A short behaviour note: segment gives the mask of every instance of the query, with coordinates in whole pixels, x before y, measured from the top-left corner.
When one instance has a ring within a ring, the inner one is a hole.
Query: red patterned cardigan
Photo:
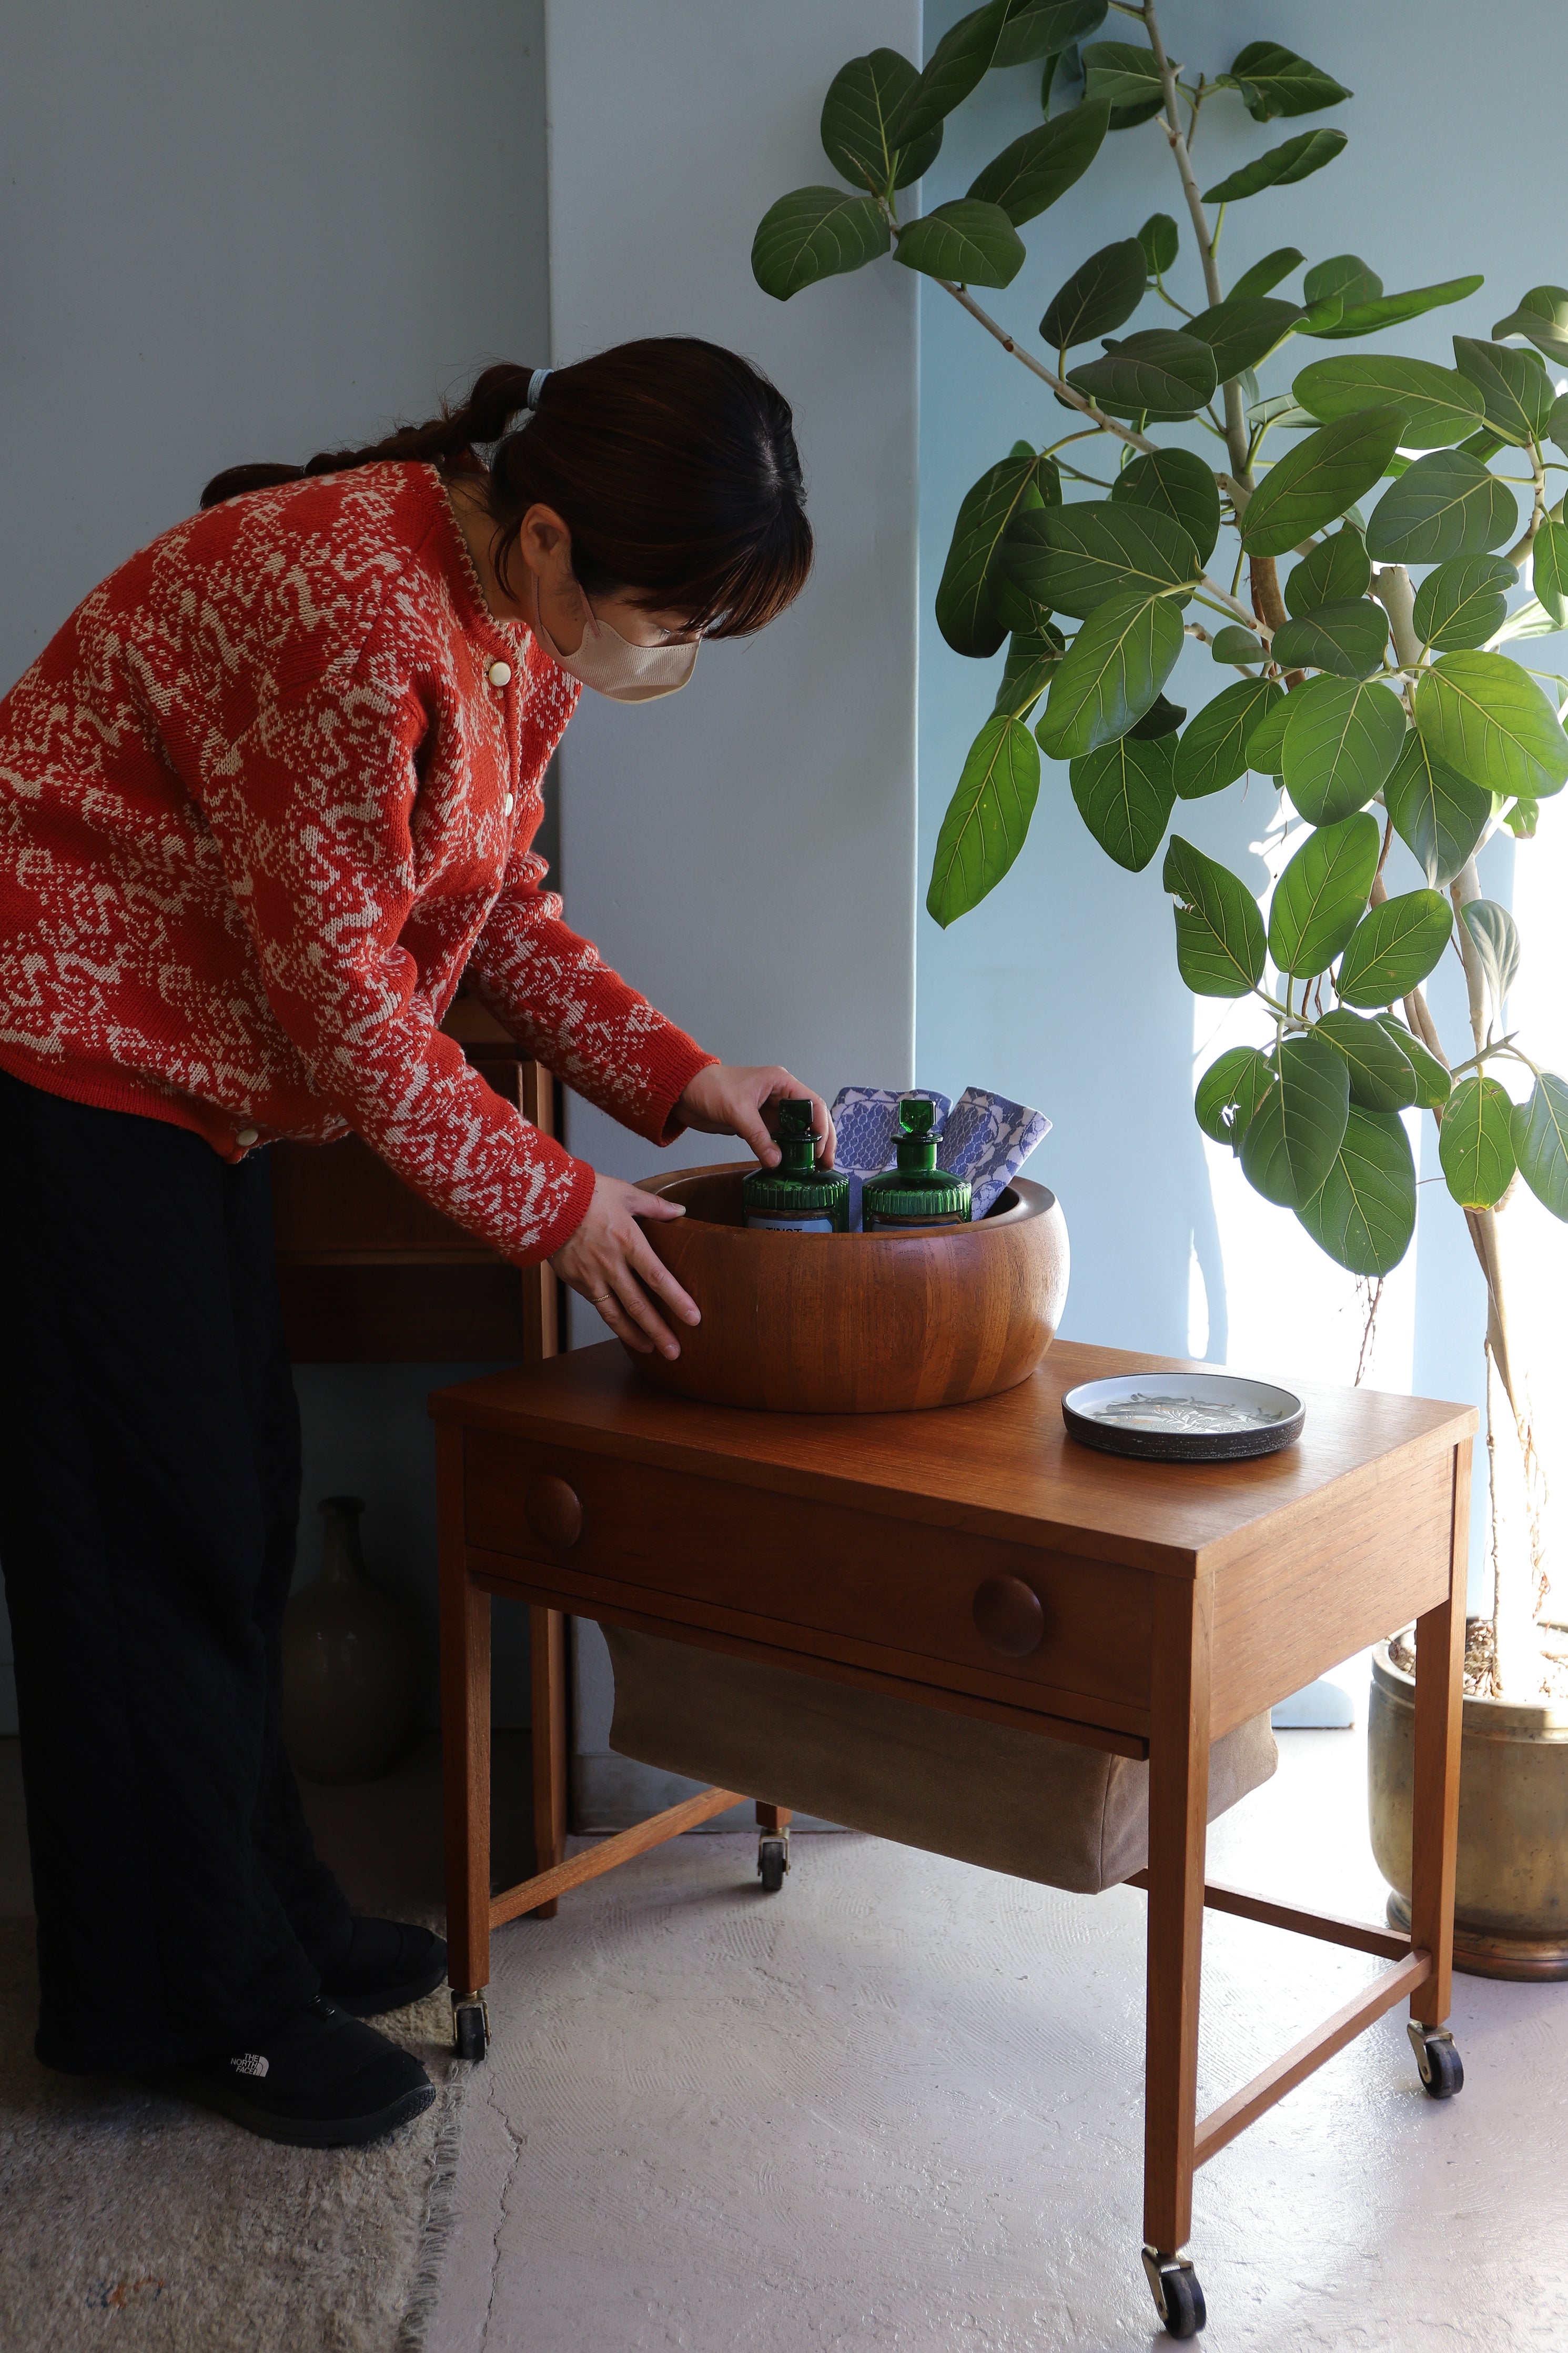
[[[434,1205],[521,1265],[558,1250],[587,1210],[594,1175],[489,1090],[438,1027],[464,972],[509,1031],[583,1095],[654,1143],[680,1132],[673,1106],[694,1072],[712,1060],[623,981],[565,923],[531,844],[542,817],[542,780],[580,691],[524,628],[490,617],[438,476],[426,465],[380,463],[240,498],[178,525],[132,558],[86,599],[0,706],[0,1067],[45,1091],[193,1128],[228,1161],[279,1135],[325,1143],[353,1129]]]

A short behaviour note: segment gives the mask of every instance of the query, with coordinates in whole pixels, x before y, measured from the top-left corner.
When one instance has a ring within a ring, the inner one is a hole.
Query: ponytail
[[[635,341],[551,372],[502,364],[483,370],[462,405],[360,448],[318,453],[302,467],[255,464],[232,468],[212,479],[201,496],[204,510],[251,491],[380,462],[428,463],[444,470],[479,454],[489,466],[476,480],[496,527],[491,556],[504,588],[528,509],[544,503],[561,515],[572,535],[573,572],[587,596],[626,593],[648,609],[678,612],[710,637],[749,635],[784,610],[804,586],[813,556],[791,408],[771,383],[737,354],[693,337]]]

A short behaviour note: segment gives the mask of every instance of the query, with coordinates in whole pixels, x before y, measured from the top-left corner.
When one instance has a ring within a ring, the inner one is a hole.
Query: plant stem
[[[1521,569],[1522,586],[1531,586],[1533,543],[1546,512],[1545,485],[1542,456],[1537,443],[1531,439],[1529,448],[1534,488],[1531,513],[1526,531],[1507,554],[1504,560]]]
[[[1402,669],[1418,668],[1424,648],[1413,620],[1414,595],[1407,569],[1403,565],[1382,565],[1375,571],[1370,594],[1383,605],[1389,617],[1395,652]]]
[[[933,280],[942,286],[1010,353],[1041,380],[1066,403],[1091,419],[1098,430],[1110,433],[1146,454],[1156,454],[1160,446],[1142,433],[1109,417],[1062,377],[1029,354],[977,303],[963,285],[942,279]]]

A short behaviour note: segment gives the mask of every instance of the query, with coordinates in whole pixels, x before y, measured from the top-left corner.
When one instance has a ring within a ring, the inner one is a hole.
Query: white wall
[[[1028,846],[997,892],[944,934],[922,913],[918,930],[920,1081],[946,1089],[986,1082],[1045,1108],[1058,1123],[1035,1165],[1061,1195],[1074,1245],[1068,1336],[1350,1380],[1363,1322],[1356,1289],[1285,1216],[1252,1196],[1228,1154],[1206,1149],[1190,1112],[1193,1075],[1227,1039],[1217,1004],[1194,1002],[1178,978],[1159,858],[1139,877],[1114,868],[1082,827],[1062,767],[1047,763]],[[1161,17],[1172,55],[1213,75],[1248,40],[1268,36],[1300,50],[1359,94],[1321,120],[1349,132],[1345,154],[1311,179],[1231,207],[1220,249],[1226,283],[1260,254],[1288,242],[1315,258],[1358,251],[1394,290],[1480,269],[1489,280],[1480,294],[1365,343],[1451,362],[1452,333],[1482,335],[1527,286],[1564,277],[1560,221],[1544,194],[1568,50],[1568,20],[1552,0],[1521,0],[1486,21],[1409,0],[1168,0]],[[963,491],[1021,434],[1039,445],[1068,428],[1063,410],[938,290],[922,290],[921,781],[922,892],[942,814],[1001,666],[966,662],[943,644],[929,609]],[[1424,1122],[1418,1242],[1386,1292],[1372,1377],[1377,1385],[1481,1400],[1483,1293],[1459,1215],[1441,1187],[1429,1119]],[[1175,173],[1157,121],[1112,135],[1084,183],[1024,232],[1031,258],[1010,289],[983,299],[1027,348],[1053,290],[1085,256],[1162,210],[1179,219],[1184,250],[1172,288],[1196,309],[1204,301]],[[994,76],[952,120],[922,195],[926,207],[963,191],[983,162],[1038,118],[1038,67]],[[1251,849],[1270,819],[1274,799],[1255,779],[1247,791],[1177,806],[1174,827],[1263,888],[1267,871]],[[1315,121],[1255,126],[1237,103],[1218,98],[1204,113],[1194,153],[1200,185]],[[1548,805],[1541,839],[1526,850],[1536,900],[1568,881],[1568,812]],[[1527,1209],[1542,1296],[1568,1297],[1568,1236]],[[1203,649],[1189,646],[1169,691],[1194,709],[1223,683]],[[1500,840],[1482,859],[1484,887],[1506,902],[1513,886],[1514,848]],[[1463,987],[1441,975],[1434,997],[1445,1035],[1463,1035]],[[1538,986],[1531,1012],[1556,1024],[1556,1068],[1568,1044],[1563,1012]],[[963,0],[931,0],[926,47],[963,11]],[[1561,639],[1522,651],[1526,661],[1568,668]],[[1390,887],[1411,887],[1421,878],[1397,844]],[[1134,323],[1176,322],[1152,300]],[[1091,442],[1067,453],[1105,475]],[[1481,1555],[1482,1478],[1471,1561]],[[1268,388],[1288,382],[1289,368],[1276,362]]]
[[[733,346],[756,361],[793,402],[818,549],[815,575],[795,609],[752,644],[705,648],[689,688],[654,707],[615,707],[587,694],[561,750],[563,862],[569,917],[652,999],[728,1061],[783,1061],[829,1096],[846,1081],[907,1084],[912,1077],[915,840],[916,290],[909,272],[879,270],[826,283],[781,306],[755,287],[748,258],[756,221],[790,187],[833,177],[816,134],[823,93],[846,55],[887,44],[919,56],[919,0],[803,0],[766,9],[742,0],[548,0],[552,349],[560,362],[638,334],[690,332]],[[571,1105],[572,1148],[612,1174],[643,1176],[656,1155],[600,1113]],[[579,1690],[579,1722],[594,1746],[603,1740],[603,1669]],[[725,1140],[687,1136],[675,1154],[685,1164],[737,1156]],[[605,1337],[597,1318],[574,1306],[574,1341]],[[603,1659],[596,1631],[581,1644],[584,1658]]]
[[[0,281],[6,292],[0,376],[6,456],[0,469],[0,691],[17,677],[81,596],[138,545],[193,510],[208,476],[247,459],[299,459],[431,413],[441,395],[497,355],[540,363],[548,356],[542,0],[267,0],[31,1],[6,12],[0,92]],[[419,1599],[434,1652],[434,1484],[426,1392],[458,1367],[308,1367],[299,1376],[307,1436],[301,1570],[313,1576],[319,1549],[315,1498],[346,1487],[368,1497],[366,1552],[378,1572]],[[500,1630],[501,1714],[527,1717],[518,1626],[510,1617]],[[0,1610],[0,1732],[16,1729],[7,1628]]]

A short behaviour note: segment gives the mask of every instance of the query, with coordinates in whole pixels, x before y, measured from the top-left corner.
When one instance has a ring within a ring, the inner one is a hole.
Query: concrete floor
[[[491,2058],[473,2077],[461,2158],[458,2223],[428,2353],[1016,2353],[1163,2344],[1138,2265],[1143,1899],[1131,1891],[1078,1899],[857,1836],[801,1838],[784,1892],[760,1895],[751,1840],[700,1835],[658,1852],[566,1899],[554,1923],[517,1922],[494,1944]],[[1381,2022],[1200,2174],[1192,2246],[1208,2299],[1212,2351],[1568,2353],[1568,1986],[1511,1987],[1458,1979],[1454,2023],[1468,2076],[1462,2096],[1441,2106],[1421,2094],[1398,2013]],[[1280,1775],[1214,1831],[1215,1873],[1335,1910],[1379,1917],[1384,1889],[1366,1850],[1363,1735],[1284,1734]],[[1201,2105],[1209,2106],[1363,1982],[1377,1964],[1211,1914],[1206,1931]],[[319,1841],[362,1905],[422,1906],[439,1895],[439,1814],[430,1747],[374,1789],[306,1792]],[[0,1743],[0,1910],[28,1909],[14,1743]],[[525,1750],[516,1736],[499,1742],[497,1798],[507,1872],[527,1869]]]
[[[749,1840],[687,1838],[567,1898],[554,1923],[518,1922],[495,1940],[491,2058],[472,2084],[461,2162],[459,2235],[448,2256],[432,2353],[807,2353],[817,2347],[990,2353],[1163,2344],[1138,2263],[1144,1899],[1131,1891],[1079,1899],[859,1837],[802,1839],[783,1894],[761,1896]],[[1468,2076],[1460,2098],[1439,2105],[1421,2093],[1399,2012],[1353,2044],[1200,2174],[1193,2239],[1216,2353],[1298,2346],[1368,2353],[1431,2346],[1460,2353],[1567,2348],[1568,1986],[1513,1987],[1459,1979],[1453,2023]],[[1285,1734],[1280,1775],[1215,1831],[1215,1875],[1375,1919],[1384,1893],[1367,1850],[1361,1733]],[[1213,2105],[1377,1969],[1376,1962],[1209,1915],[1200,2106]]]

